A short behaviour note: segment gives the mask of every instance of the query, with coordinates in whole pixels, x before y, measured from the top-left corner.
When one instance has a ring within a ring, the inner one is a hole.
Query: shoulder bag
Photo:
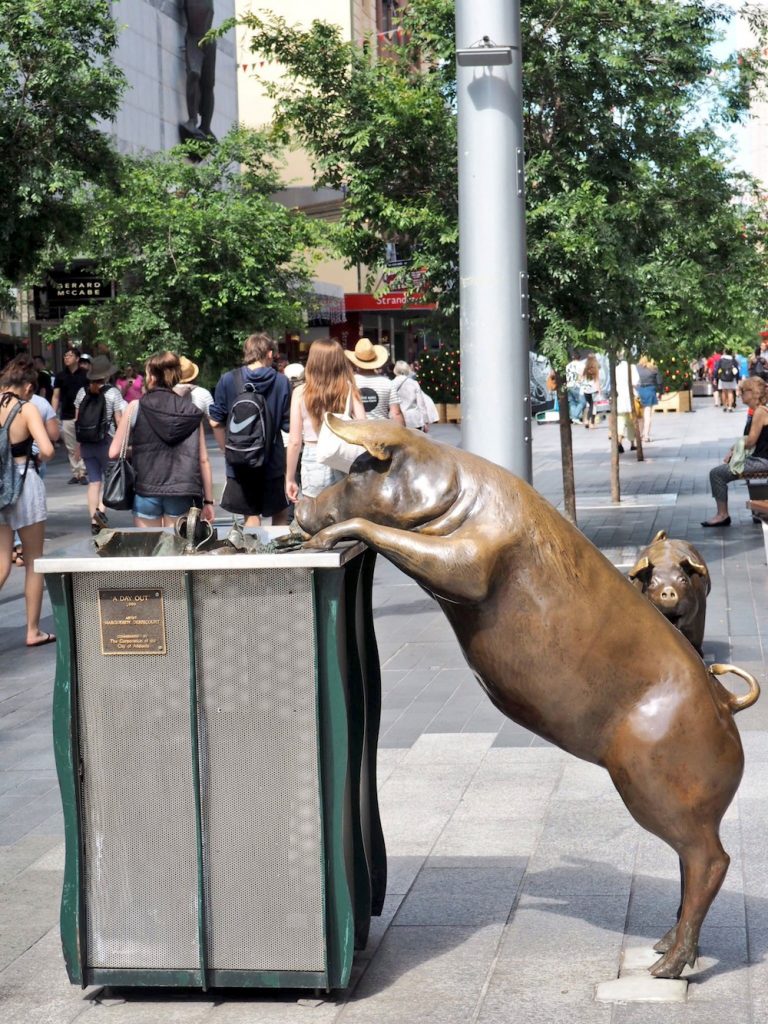
[[[130,438],[131,426],[129,422],[120,450],[119,457],[108,465],[104,475],[102,500],[105,506],[117,510],[129,510],[133,508],[135,475],[127,456]],[[131,415],[127,410],[125,415]]]
[[[329,413],[325,413],[316,444],[316,461],[331,468],[348,474],[355,460],[365,451],[364,447],[349,443],[334,433],[327,422]],[[350,386],[345,405],[344,412],[335,414],[339,419],[347,421],[353,420],[350,413],[351,407],[352,390]]]

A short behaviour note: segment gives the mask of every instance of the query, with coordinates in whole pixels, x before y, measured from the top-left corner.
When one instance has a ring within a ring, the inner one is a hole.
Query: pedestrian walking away
[[[418,381],[412,376],[409,364],[403,360],[398,360],[394,366],[394,383],[399,405],[406,426],[428,432],[430,423],[429,413],[423,392]]]
[[[101,500],[104,474],[108,465],[110,444],[126,404],[119,389],[109,382],[116,369],[108,355],[97,355],[87,375],[87,387],[80,390],[75,400],[76,415],[75,432],[88,477],[88,509],[92,533],[96,534],[109,524],[104,506]]]
[[[651,440],[651,429],[654,409],[658,402],[658,396],[661,390],[661,380],[656,364],[644,354],[639,358],[637,366],[638,383],[635,388],[642,412],[642,441],[646,443]]]
[[[250,335],[244,344],[242,365],[222,376],[216,386],[210,413],[210,422],[220,449],[224,452],[227,478],[220,505],[228,512],[244,516],[246,526],[260,526],[262,517],[271,517],[273,525],[287,525],[289,500],[285,494],[286,457],[282,431],[289,431],[291,390],[290,382],[284,374],[278,374],[272,364],[276,345],[268,334],[261,332]]]
[[[719,388],[723,410],[729,412],[735,412],[736,395],[741,374],[739,362],[731,350],[726,349],[720,358],[717,372]]]
[[[54,449],[38,409],[30,400],[37,382],[37,371],[22,356],[22,360],[12,360],[0,377],[0,588],[5,584],[12,567],[14,531],[18,531],[25,554],[26,646],[31,647],[43,646],[56,640],[55,636],[39,629],[43,595],[43,577],[34,571],[34,561],[43,554],[47,511],[44,485],[36,470],[37,463],[49,460],[53,455]],[[33,457],[33,445],[37,446],[37,461]]]
[[[178,395],[187,393],[196,407],[208,418],[210,408],[213,403],[213,397],[207,389],[195,383],[199,374],[199,366],[183,355],[179,357],[181,369],[181,379],[174,389]]]
[[[710,470],[710,484],[713,497],[716,503],[716,513],[712,518],[701,523],[702,527],[729,527],[731,523],[728,507],[727,489],[729,484],[744,472],[768,471],[768,409],[765,404],[768,397],[768,384],[758,377],[748,377],[740,384],[743,401],[751,410],[746,422],[743,438],[732,447],[726,455],[723,463]]]
[[[355,368],[355,382],[358,388],[367,419],[392,419],[402,425],[406,425],[399,406],[396,384],[378,372],[389,360],[388,350],[381,345],[374,344],[367,338],[362,338],[356,343],[354,351],[345,351],[346,357]]]
[[[350,364],[341,346],[337,341],[320,339],[312,343],[305,370],[305,383],[296,387],[292,395],[285,484],[286,495],[293,504],[300,498],[297,477],[297,466],[301,454],[301,495],[314,497],[327,487],[343,478],[344,473],[318,462],[316,456],[317,439],[326,412],[343,413],[348,406],[353,419],[365,419],[366,415]]]
[[[109,457],[116,460],[130,439],[134,477],[133,517],[135,527],[154,528],[170,525],[193,506],[202,507],[202,517],[211,522],[214,517],[213,484],[203,425],[203,413],[196,407],[188,390],[176,392],[182,373],[182,364],[177,354],[165,351],[151,356],[145,367],[145,393],[128,407],[110,444]]]

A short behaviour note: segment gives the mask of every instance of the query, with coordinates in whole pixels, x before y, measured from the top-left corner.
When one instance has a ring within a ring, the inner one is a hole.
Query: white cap
[[[289,380],[299,381],[304,379],[305,369],[303,365],[299,363],[289,363],[284,370],[284,374]]]

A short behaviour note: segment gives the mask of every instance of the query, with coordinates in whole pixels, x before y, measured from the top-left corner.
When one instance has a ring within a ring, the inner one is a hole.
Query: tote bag
[[[105,506],[117,510],[127,510],[132,509],[134,500],[134,472],[130,463],[127,458],[127,452],[129,444],[130,430],[130,424],[122,441],[119,458],[108,465],[104,475],[102,500]]]
[[[327,422],[329,414],[325,412],[316,445],[316,458],[317,462],[344,473],[349,473],[351,467],[354,462],[365,450],[362,446],[349,443],[334,433]],[[339,419],[347,421],[353,420],[350,414],[352,393],[350,387],[345,405],[344,412],[335,414]]]

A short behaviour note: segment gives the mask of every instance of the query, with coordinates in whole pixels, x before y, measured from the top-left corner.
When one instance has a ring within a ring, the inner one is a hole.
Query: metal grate
[[[194,593],[200,711],[201,763],[206,881],[208,966],[221,970],[323,971],[325,966],[321,821],[318,770],[317,722],[311,570],[236,570],[195,574]]]
[[[84,883],[89,966],[101,968],[194,969],[198,966],[194,800],[189,713],[189,663],[186,601],[181,573],[74,574],[73,579],[79,689],[80,743],[83,765]],[[98,589],[144,589],[149,585],[163,591],[167,642],[167,655],[102,656],[101,652],[98,609]]]

